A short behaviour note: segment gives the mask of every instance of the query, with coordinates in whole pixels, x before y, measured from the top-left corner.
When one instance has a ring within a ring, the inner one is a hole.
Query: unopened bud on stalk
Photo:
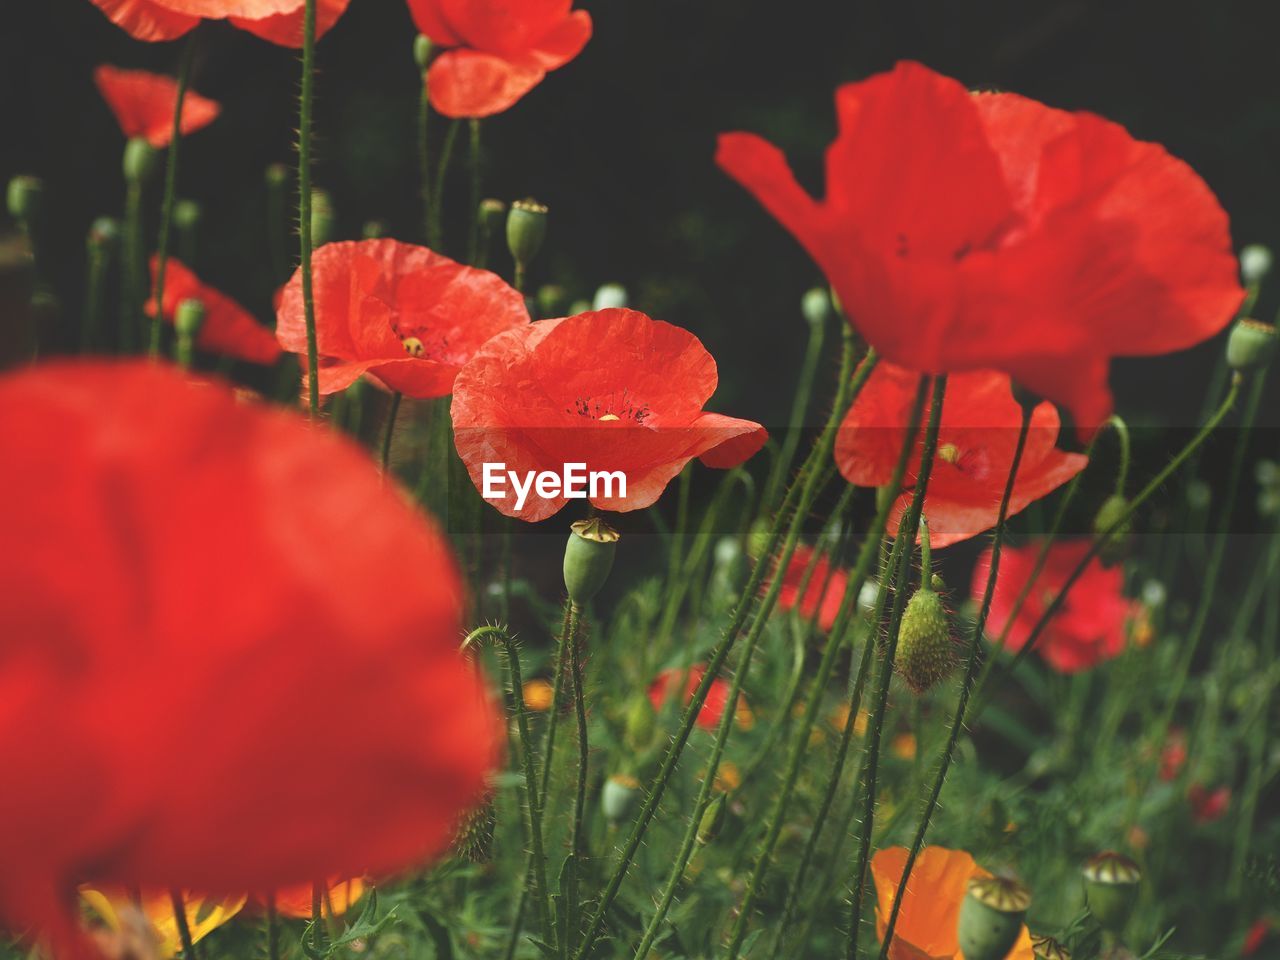
[[[42,211],[44,186],[40,178],[28,175],[18,175],[10,180],[7,190],[7,204],[9,213],[13,219],[23,224],[28,224],[38,219]]]
[[[548,211],[547,207],[530,198],[513,202],[507,217],[506,232],[509,249],[513,258],[518,265],[526,267],[534,260],[542,247],[546,236]]]
[[[120,226],[117,220],[109,217],[100,217],[93,222],[87,235],[87,246],[91,252],[112,250],[117,245],[120,235]]]
[[[639,795],[639,782],[635,777],[625,774],[614,774],[607,779],[601,791],[601,807],[604,817],[614,824],[626,818]]]
[[[1066,947],[1051,937],[1032,935],[1032,942],[1033,956],[1038,960],[1071,960],[1071,953]]]
[[[747,542],[747,549],[749,556],[753,559],[760,559],[764,553],[769,541],[770,531],[769,521],[761,517],[754,522],[748,533]]]
[[[336,218],[331,196],[327,191],[320,189],[315,189],[312,193],[311,227],[312,231],[312,242],[315,247],[323,246],[331,241],[334,235]]]
[[[894,669],[916,695],[922,694],[949,675],[955,665],[955,648],[950,632],[949,620],[940,594],[930,586],[919,589],[909,600],[903,614]]]
[[[1239,260],[1242,279],[1246,285],[1255,285],[1261,282],[1271,270],[1273,262],[1272,254],[1269,248],[1260,244],[1251,244],[1244,247],[1241,251]]]
[[[1124,516],[1130,505],[1126,497],[1120,494],[1113,494],[1104,501],[1094,518],[1093,531],[1095,538],[1099,538]],[[1121,561],[1127,552],[1131,530],[1131,521],[1127,518],[1107,539],[1101,549],[1099,556],[1104,565],[1112,566]]]
[[[144,139],[136,137],[128,141],[125,148],[123,160],[123,170],[126,181],[135,184],[145,183],[151,179],[158,166],[159,152]]]
[[[565,584],[571,602],[580,606],[584,605],[596,595],[607,580],[612,567],[620,534],[599,517],[573,522],[564,555],[563,568]]]
[[[596,291],[593,299],[592,308],[598,310],[617,308],[624,308],[628,306],[629,296],[627,289],[620,283],[607,283],[600,286]]]
[[[723,829],[727,816],[727,794],[721,793],[714,797],[701,816],[696,834],[696,840],[699,845],[706,846],[713,842],[720,834]]]
[[[1029,890],[1015,880],[997,877],[971,879],[959,912],[958,933],[959,946],[966,960],[1004,960],[1017,941],[1030,900]]]
[[[433,45],[429,38],[424,35],[419,34],[414,40],[413,51],[415,61],[420,70],[426,71],[433,53]]]
[[[188,199],[184,199],[176,202],[173,213],[173,223],[179,230],[192,230],[198,226],[202,218],[202,208],[198,202]]]
[[[625,720],[624,738],[626,746],[634,750],[642,750],[648,747],[654,736],[656,715],[652,704],[647,696],[635,696],[629,706]]]
[[[489,863],[493,858],[493,845],[495,833],[496,815],[492,797],[487,797],[476,806],[464,813],[460,821],[454,844],[455,851],[459,857],[472,863]]]
[[[1117,934],[1121,932],[1129,920],[1137,901],[1142,870],[1132,860],[1116,852],[1108,851],[1096,855],[1085,862],[1082,871],[1086,900],[1090,911],[1104,930]]]
[[[174,323],[177,334],[182,337],[195,338],[202,327],[206,317],[206,308],[201,301],[194,299],[186,299],[180,302],[175,313]]]
[[[1278,337],[1275,325],[1249,318],[1242,318],[1235,323],[1229,334],[1226,350],[1227,363],[1235,370],[1244,371],[1267,366],[1277,352]]]
[[[826,288],[816,287],[806,292],[802,300],[802,312],[806,320],[811,326],[818,327],[823,326],[833,314],[834,310],[831,296]]]

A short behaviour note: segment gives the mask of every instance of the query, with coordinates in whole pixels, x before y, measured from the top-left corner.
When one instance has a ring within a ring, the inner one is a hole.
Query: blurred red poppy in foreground
[[[150,42],[173,40],[187,33],[205,19],[225,19],[238,28],[282,46],[301,47],[303,43],[304,0],[91,0],[106,16],[136,39]],[[328,31],[345,11],[350,0],[317,0],[317,38]]]
[[[283,352],[273,333],[261,324],[244,308],[221,292],[202,283],[192,271],[179,261],[171,257],[167,260],[163,310],[163,319],[172,325],[179,305],[185,300],[197,300],[205,307],[206,315],[196,339],[196,346],[203,351],[259,364],[272,364]],[[157,259],[153,257],[151,265],[153,292],[148,302],[148,310],[154,310],[154,287]]]
[[[1221,819],[1229,809],[1232,796],[1231,788],[1225,785],[1221,785],[1211,790],[1198,783],[1189,786],[1188,799],[1194,821],[1199,824],[1206,824]]]
[[[940,548],[989,530],[995,525],[1016,446],[1022,414],[1007,376],[990,370],[952,375],[947,382],[935,460],[924,505],[932,546]],[[864,487],[889,484],[901,450],[920,375],[883,361],[875,368],[838,432],[835,455],[840,472],[850,482]],[[1051,403],[1036,406],[1010,503],[1009,514],[1014,515],[1079,473],[1087,463],[1086,456],[1058,451],[1059,415]],[[904,491],[892,509],[887,533],[895,536],[902,515],[911,499],[920,464],[921,436],[906,475]]]
[[[1108,568],[1094,557],[1068,593],[1066,599],[1044,629],[1034,648],[1052,668],[1062,673],[1080,672],[1119,655],[1124,650],[1126,625],[1136,605],[1122,595],[1124,572],[1120,566]],[[1045,565],[1008,632],[1006,647],[1015,653],[1024,646],[1032,629],[1091,545],[1087,540],[1055,542],[1049,551]],[[1014,604],[1032,572],[1041,546],[1031,543],[1023,548],[1004,547],[986,629],[988,637],[994,641],[1006,629]],[[973,575],[972,596],[978,603],[983,596],[990,568],[990,549],[978,559]]]
[[[693,333],[627,309],[605,309],[562,319],[539,321],[499,335],[485,344],[457,376],[451,410],[457,449],[477,489],[503,514],[534,522],[555,514],[569,501],[562,489],[530,490],[522,505],[513,487],[527,476],[546,472],[561,475],[567,464],[583,464],[587,472],[624,474],[626,496],[615,479],[597,486],[589,501],[598,508],[623,512],[649,507],[690,460],[712,452],[717,465],[734,465],[764,442],[764,428],[757,423],[702,411],[718,384],[716,363]],[[486,494],[486,466],[501,465],[501,486],[493,482],[493,497]],[[730,456],[721,447],[732,441]]]
[[[648,693],[650,701],[656,711],[661,710],[669,695],[670,688],[687,675],[684,699],[681,706],[688,703],[705,675],[705,665],[700,664],[687,668],[673,668],[661,672],[651,683]],[[728,702],[730,685],[723,679],[718,677],[713,680],[695,722],[698,727],[712,731],[716,730],[722,718]],[[752,714],[744,698],[740,695],[735,713],[735,722],[741,727],[748,727],[752,721]]]
[[[1223,329],[1242,300],[1225,213],[1197,174],[1158,145],[1134,140],[1122,127],[1091,114],[1062,112],[1013,94],[972,94],[959,83],[914,63],[901,63],[892,71],[838,89],[835,99],[840,131],[826,155],[826,196],[816,201],[797,183],[781,151],[756,135],[737,133],[722,135],[716,160],[795,236],[825,271],[853,324],[886,359],[915,370],[931,373],[1000,369],[1028,389],[1069,409],[1081,429],[1099,425],[1112,409],[1107,377],[1110,357],[1161,354],[1195,345]]]
[[[127,70],[105,65],[97,68],[94,74],[95,83],[111,110],[126,138],[143,138],[158,150],[167,147],[172,139],[172,128],[177,99],[177,83],[172,77],[139,70]],[[184,97],[181,130],[184,136],[211,124],[222,109],[218,103],[189,90]]]
[[[313,278],[320,363],[319,382],[321,395],[341,391],[368,372],[393,390],[421,399],[449,395],[459,369],[495,334],[530,323],[523,297],[494,273],[462,265],[427,248],[385,239],[332,243],[318,249],[313,259]],[[307,357],[306,328],[299,270],[282,291],[278,307],[277,338],[285,350]]]
[[[1265,916],[1257,920],[1252,924],[1247,932],[1241,948],[1241,956],[1251,956],[1257,953],[1267,940],[1274,926]]]
[[[329,885],[323,894],[322,909],[325,916],[343,916],[363,895],[367,886],[361,878],[337,881]],[[289,889],[276,892],[274,900],[276,910],[282,916],[305,919],[312,918],[314,884],[304,884]]]
[[[386,873],[413,865],[448,845],[457,815],[481,792],[502,729],[478,677],[457,653],[463,587],[445,541],[354,445],[285,412],[238,402],[224,385],[193,381],[158,363],[55,363],[0,379],[0,458],[23,468],[5,471],[0,523],[14,548],[0,558],[0,767],[23,788],[0,793],[0,916],[16,930],[33,923],[68,942],[76,885],[196,889],[210,896],[285,888],[319,877]],[[312,762],[318,745],[333,762]]]
[[[592,21],[586,10],[571,11],[572,0],[526,0],[520,4],[452,0],[409,0],[409,9],[420,32],[438,46],[450,48],[435,58],[428,71],[427,84],[431,105],[441,114],[452,117],[483,117],[506,111],[541,81],[549,71],[557,69],[576,57],[592,35]]]
[[[789,611],[798,608],[802,617],[809,619],[819,610],[818,625],[822,631],[828,631],[834,623],[848,585],[848,573],[844,570],[832,571],[828,558],[824,553],[814,561],[815,550],[807,546],[798,545],[784,574],[777,602],[780,610]],[[803,599],[800,598],[800,588],[812,563],[814,568],[805,587]]]

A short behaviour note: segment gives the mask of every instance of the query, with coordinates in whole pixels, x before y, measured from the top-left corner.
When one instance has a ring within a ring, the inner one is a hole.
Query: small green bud
[[[290,170],[284,163],[273,163],[268,166],[265,171],[264,176],[265,181],[269,188],[274,189],[282,189],[287,186],[290,176]]]
[[[948,616],[939,593],[929,588],[921,588],[909,600],[902,617],[894,669],[915,694],[922,694],[949,675],[955,664],[955,646],[951,636]]]
[[[1269,248],[1260,244],[1249,244],[1241,250],[1239,260],[1242,279],[1248,285],[1255,285],[1261,282],[1271,270],[1273,261],[1272,254]]]
[[[627,746],[635,750],[642,750],[648,747],[654,738],[656,713],[648,697],[642,695],[633,698],[626,713],[624,739]]]
[[[770,529],[768,521],[762,518],[754,522],[748,534],[747,541],[747,552],[752,559],[760,559],[768,544]]]
[[[542,247],[546,236],[548,208],[532,199],[526,199],[513,202],[506,220],[506,232],[509,249],[516,263],[525,266],[533,261]]]
[[[639,783],[634,776],[623,774],[614,774],[607,779],[601,791],[601,808],[604,815],[610,822],[616,823],[627,817],[639,795]]]
[[[126,182],[140,184],[150,181],[158,168],[159,152],[144,139],[135,137],[126,142],[123,161],[123,169]]]
[[[1242,318],[1235,323],[1229,334],[1226,350],[1227,363],[1235,370],[1242,371],[1268,366],[1277,351],[1278,337],[1275,325],[1249,318]]]
[[[727,794],[719,793],[711,802],[704,811],[700,819],[696,835],[697,844],[705,846],[717,839],[724,827],[727,816]]]
[[[816,287],[806,292],[802,300],[802,312],[806,320],[811,326],[820,327],[827,323],[834,311],[831,295],[826,288]]]
[[[1004,960],[1017,942],[1030,901],[1030,894],[1024,886],[1016,881],[998,877],[972,878],[959,912],[958,939],[961,951],[966,960]]]
[[[40,178],[28,175],[20,175],[12,178],[8,184],[7,195],[8,210],[12,218],[21,223],[29,223],[38,219],[42,211],[44,186]]]
[[[1087,860],[1082,869],[1086,899],[1090,911],[1103,929],[1116,934],[1121,932],[1129,920],[1137,901],[1141,879],[1141,870],[1132,860],[1116,852],[1106,851]]]
[[[1095,538],[1101,537],[1114,524],[1121,519],[1129,508],[1129,501],[1123,495],[1113,494],[1104,501],[1093,520],[1093,534]],[[1127,553],[1131,531],[1131,519],[1126,519],[1107,540],[1101,549],[1099,556],[1104,565],[1112,566],[1121,561]]]
[[[1066,947],[1051,937],[1032,935],[1032,942],[1033,956],[1038,960],[1071,960],[1071,953]]]
[[[536,298],[540,317],[547,318],[564,316],[564,310],[567,300],[567,294],[563,287],[553,284],[547,284],[538,289]]]
[[[420,34],[414,38],[413,53],[415,61],[420,70],[426,70],[430,62],[433,52],[433,45],[429,38]]]
[[[619,283],[607,283],[602,285],[596,290],[591,309],[598,310],[617,308],[624,308],[628,306],[629,295],[627,289]]]
[[[619,534],[599,517],[573,522],[564,555],[563,568],[565,584],[571,602],[580,606],[590,601],[598,592],[607,580],[614,561]]]
[[[493,198],[486,198],[481,200],[478,208],[483,227],[491,233],[496,232],[500,229],[507,215],[507,206],[503,201]]]
[[[593,305],[585,299],[579,299],[570,304],[567,316],[576,316],[583,313],[591,311]]]
[[[386,237],[389,231],[389,227],[385,220],[378,219],[372,219],[365,222],[362,228],[362,237],[367,240],[378,239]]]
[[[87,235],[87,246],[92,251],[105,251],[113,249],[119,241],[120,233],[120,226],[118,221],[109,217],[100,217],[93,222]]]
[[[312,193],[312,209],[311,213],[312,239],[313,246],[319,247],[331,242],[334,236],[336,218],[331,196],[326,190],[316,189]]]
[[[198,226],[202,218],[202,209],[200,203],[187,199],[176,201],[173,213],[173,221],[175,226],[181,230],[192,230]]]
[[[454,842],[454,849],[458,857],[472,863],[489,863],[493,858],[493,849],[496,821],[495,808],[491,797],[488,797],[462,815]]]
[[[179,303],[175,313],[174,324],[177,335],[184,337],[193,338],[197,336],[204,323],[207,314],[205,306],[201,301],[194,299],[185,299]]]

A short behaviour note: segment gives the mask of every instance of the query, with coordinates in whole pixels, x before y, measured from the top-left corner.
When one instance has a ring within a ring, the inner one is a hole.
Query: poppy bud
[[[42,209],[43,182],[38,176],[20,175],[12,178],[8,184],[7,195],[8,210],[13,219],[22,223],[30,223],[38,218]]]
[[[646,748],[652,741],[655,728],[655,710],[647,696],[634,697],[625,718],[625,742],[629,747],[640,750]]]
[[[367,240],[380,239],[388,235],[389,227],[385,220],[377,219],[372,219],[365,222],[362,228],[362,237]]]
[[[759,560],[767,547],[770,533],[770,525],[766,519],[762,518],[754,522],[748,533],[747,542],[747,551],[750,557]]]
[[[948,617],[940,595],[931,588],[921,588],[909,600],[902,617],[895,667],[897,673],[916,694],[922,694],[949,675],[955,663],[955,651],[950,633]]]
[[[317,247],[325,245],[333,239],[335,227],[335,213],[330,194],[326,190],[316,189],[312,193],[312,200],[311,223],[313,245]]]
[[[567,301],[567,294],[563,287],[553,284],[541,286],[537,292],[537,302],[539,316],[545,318],[564,316],[563,310]]]
[[[415,61],[420,70],[425,71],[429,64],[433,51],[433,45],[429,38],[424,35],[419,34],[414,40],[413,51]]]
[[[1096,538],[1100,537],[1127,512],[1130,505],[1128,500],[1122,494],[1113,494],[1105,500],[1095,516],[1093,523],[1093,533]],[[1107,539],[1100,552],[1099,557],[1104,565],[1112,566],[1121,561],[1127,552],[1129,538],[1131,531],[1131,523],[1126,519]]]
[[[627,816],[639,794],[639,782],[635,777],[625,774],[614,774],[607,779],[601,791],[601,808],[604,815],[610,822],[616,823]]]
[[[514,201],[507,216],[506,230],[508,244],[512,257],[518,265],[527,266],[536,257],[542,246],[546,236],[548,208],[532,199]]]
[[[192,230],[198,226],[202,217],[202,208],[198,202],[184,198],[175,204],[173,214],[173,223],[179,230]]]
[[[811,326],[818,327],[823,326],[833,313],[832,297],[826,288],[816,287],[807,291],[802,300],[802,312],[806,320]]]
[[[187,299],[180,302],[175,313],[174,323],[177,334],[181,337],[194,338],[199,332],[206,318],[206,308],[201,301],[194,299]]]
[[[123,161],[123,169],[126,182],[138,184],[144,183],[151,179],[157,169],[159,156],[158,151],[142,138],[136,137],[130,139],[126,144]]]
[[[1004,960],[1017,941],[1030,900],[1029,891],[1018,881],[997,877],[979,877],[971,880],[959,912],[958,933],[959,946],[966,960]]]
[[[596,290],[593,300],[592,309],[597,310],[616,308],[624,308],[628,307],[629,294],[625,287],[618,283],[607,283],[602,285]]]
[[[584,299],[579,299],[570,304],[567,316],[576,316],[580,314],[588,312],[592,310],[592,304],[588,301]]]
[[[507,214],[507,206],[503,201],[493,198],[486,198],[481,200],[478,208],[483,228],[490,235],[500,229]]]
[[[289,168],[285,164],[279,163],[273,163],[266,168],[264,176],[265,181],[269,188],[276,189],[282,189],[287,185],[290,174]]]
[[[573,522],[566,546],[563,565],[564,580],[571,602],[580,606],[590,601],[605,583],[613,565],[619,533],[597,516],[589,519]]]
[[[477,805],[462,815],[454,842],[454,851],[459,858],[474,863],[487,863],[492,860],[496,821],[495,808],[491,797],[487,797]]]
[[[1229,334],[1226,350],[1227,363],[1235,370],[1242,371],[1264,367],[1269,364],[1276,352],[1278,340],[1276,326],[1250,318],[1242,318],[1235,323]]]
[[[1071,960],[1071,953],[1066,947],[1051,937],[1032,935],[1032,942],[1033,956],[1038,960]]]
[[[104,251],[113,249],[119,240],[120,232],[120,225],[115,219],[108,217],[100,217],[93,222],[87,236],[87,245],[91,251]]]
[[[1082,869],[1086,898],[1089,910],[1104,930],[1117,934],[1123,930],[1136,904],[1141,876],[1140,868],[1130,859],[1116,852],[1107,851],[1098,854],[1086,861]]]
[[[727,794],[719,793],[711,802],[704,811],[700,819],[696,835],[696,840],[699,845],[709,845],[718,837],[723,829],[727,816]]]
[[[1242,279],[1248,285],[1255,285],[1261,282],[1271,270],[1273,259],[1272,254],[1269,248],[1260,244],[1249,244],[1241,250],[1239,260]]]

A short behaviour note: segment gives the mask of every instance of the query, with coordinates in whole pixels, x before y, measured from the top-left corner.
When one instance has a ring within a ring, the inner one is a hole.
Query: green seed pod
[[[87,245],[90,252],[113,250],[120,239],[120,226],[118,221],[109,217],[100,217],[93,222],[87,235]]]
[[[625,721],[624,739],[627,746],[635,751],[642,751],[650,745],[654,737],[656,714],[652,704],[647,696],[636,696],[632,700],[627,710]]]
[[[331,196],[326,190],[316,189],[312,193],[312,209],[311,214],[312,240],[314,247],[320,247],[330,242],[334,237],[336,218]]]
[[[429,38],[424,35],[419,34],[414,40],[413,51],[415,61],[420,70],[426,71],[433,53],[433,45]]]
[[[958,933],[959,946],[966,960],[1004,960],[1017,941],[1030,900],[1030,894],[1024,886],[1016,881],[998,877],[972,878],[959,912]]]
[[[530,198],[513,202],[507,217],[506,232],[509,249],[515,262],[522,266],[526,266],[534,260],[542,247],[546,236],[548,211],[547,207]]]
[[[44,187],[41,179],[34,176],[20,175],[12,178],[8,184],[7,195],[8,210],[13,219],[25,224],[38,219],[41,213]]]
[[[201,301],[194,299],[186,299],[180,302],[175,312],[174,326],[178,336],[193,338],[198,334],[203,325],[206,318],[206,307]]]
[[[909,600],[903,614],[894,669],[915,694],[922,694],[949,675],[955,664],[955,650],[950,631],[949,619],[940,595],[931,588],[921,588]]]
[[[1122,494],[1113,494],[1104,501],[1093,520],[1093,533],[1095,538],[1099,537],[1121,518],[1129,508],[1129,501]],[[1107,540],[1103,546],[1099,556],[1104,565],[1112,566],[1121,561],[1127,553],[1131,531],[1131,520],[1125,520]]]
[[[454,842],[454,851],[458,857],[473,863],[489,863],[492,859],[496,820],[495,808],[491,797],[487,797],[473,808],[462,815]]]
[[[625,774],[614,774],[607,779],[601,791],[601,808],[604,815],[611,823],[616,823],[627,817],[640,793],[639,782],[635,777]]]
[[[802,300],[802,312],[806,320],[811,326],[819,327],[827,323],[834,311],[831,295],[826,288],[816,287],[806,292]]]
[[[1229,334],[1226,350],[1227,363],[1235,370],[1242,371],[1268,366],[1277,351],[1278,337],[1275,325],[1249,318],[1242,318],[1235,323]]]
[[[1066,947],[1051,937],[1045,936],[1032,935],[1032,942],[1033,956],[1039,960],[1071,960],[1071,953]]]
[[[713,842],[720,834],[725,824],[727,816],[727,794],[721,793],[714,798],[704,811],[699,823],[696,835],[696,840],[699,845],[706,846]]]
[[[155,173],[158,166],[159,152],[144,139],[135,137],[128,141],[125,148],[123,160],[123,170],[126,181],[130,183],[141,184],[150,180]]]
[[[598,592],[607,580],[613,564],[620,534],[597,516],[590,519],[574,522],[566,546],[563,564],[564,579],[570,600],[580,606],[590,601]]]
[[[545,318],[561,317],[565,315],[564,311],[568,298],[567,294],[563,287],[555,284],[547,284],[538,289],[536,298],[539,316]]]
[[[1132,860],[1116,852],[1107,851],[1098,854],[1086,861],[1082,869],[1086,899],[1090,911],[1104,930],[1118,935],[1127,923],[1137,902],[1142,871]]]
[[[629,294],[625,287],[618,283],[606,283],[598,288],[593,298],[592,309],[599,310],[618,308],[624,308],[628,307]]]

